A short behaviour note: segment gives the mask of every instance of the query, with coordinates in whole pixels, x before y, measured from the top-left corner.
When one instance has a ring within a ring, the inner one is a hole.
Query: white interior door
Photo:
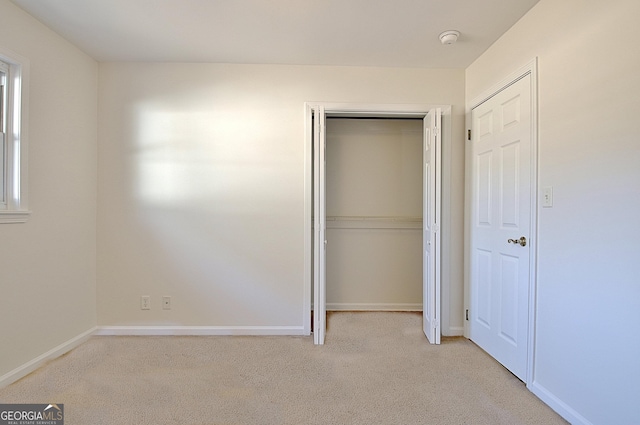
[[[326,189],[325,185],[326,179],[326,140],[325,133],[326,117],[324,107],[320,105],[313,108],[313,153],[314,185],[313,189],[314,197],[314,278],[314,313],[313,317],[314,333],[314,344],[320,345],[324,344],[326,329],[326,209]]]
[[[430,111],[423,120],[424,129],[423,134],[423,222],[423,330],[430,343],[439,345],[441,336],[440,319],[440,255],[441,235],[440,228],[441,182],[441,112],[439,108]]]
[[[529,311],[531,212],[532,136],[531,75],[526,75],[472,110],[471,165],[472,186],[471,190],[470,257],[470,338],[522,380],[526,381],[528,347]]]

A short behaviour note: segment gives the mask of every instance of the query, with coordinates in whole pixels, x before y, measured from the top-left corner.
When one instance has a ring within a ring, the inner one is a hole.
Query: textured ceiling
[[[403,67],[440,68],[466,68],[539,0],[127,0],[11,0],[17,5],[99,61],[141,61],[247,63]],[[450,29],[460,30],[461,35],[456,45],[442,45],[437,37],[441,32]]]

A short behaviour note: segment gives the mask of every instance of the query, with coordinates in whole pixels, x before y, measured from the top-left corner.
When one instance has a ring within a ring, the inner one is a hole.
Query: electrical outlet
[[[162,305],[164,310],[170,310],[171,308],[171,297],[169,296],[163,296],[162,301]]]
[[[150,296],[146,295],[141,297],[141,304],[140,306],[141,310],[149,310],[151,309],[150,300]]]

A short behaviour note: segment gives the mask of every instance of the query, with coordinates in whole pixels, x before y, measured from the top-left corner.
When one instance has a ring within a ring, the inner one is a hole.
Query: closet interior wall
[[[327,310],[422,310],[422,302],[422,119],[343,118],[328,118],[326,128],[327,246]]]

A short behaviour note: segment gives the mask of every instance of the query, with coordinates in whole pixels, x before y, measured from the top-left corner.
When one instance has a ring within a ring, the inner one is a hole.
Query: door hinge
[[[433,321],[433,328],[438,328],[439,326],[439,322],[437,321]]]
[[[465,314],[467,322],[469,319],[469,311],[470,310],[466,309],[466,313]]]
[[[470,142],[471,138],[471,129],[468,129],[468,139]]]

